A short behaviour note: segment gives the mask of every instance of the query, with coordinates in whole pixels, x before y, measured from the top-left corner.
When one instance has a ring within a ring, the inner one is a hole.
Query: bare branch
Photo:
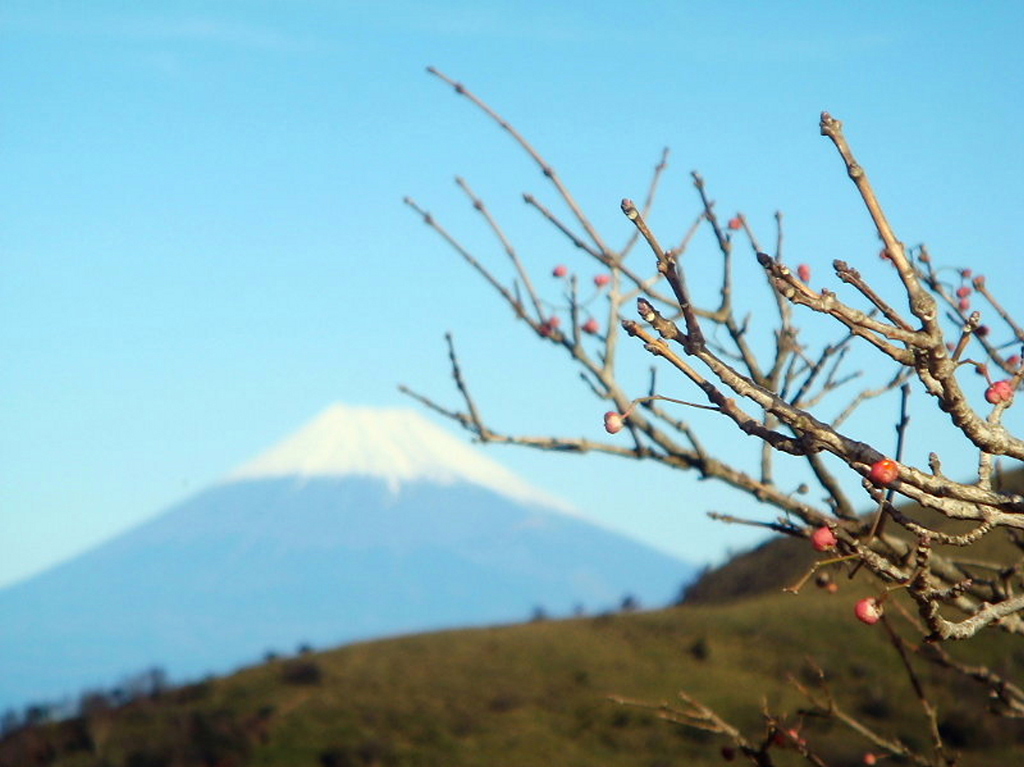
[[[437,77],[453,87],[456,93],[464,96],[512,136],[515,141],[526,151],[541,169],[545,177],[549,178],[574,215],[600,252],[605,253],[609,252],[602,239],[553,168],[514,127],[474,94],[466,89],[462,84],[451,79],[434,67],[428,67],[427,72]]]
[[[456,182],[471,200],[475,209],[481,213],[488,225],[497,237],[513,264],[517,274],[525,287],[536,312],[538,321],[544,321],[544,313],[535,289],[529,276],[510,241],[483,202],[473,191],[462,177],[456,177]]]
[[[880,735],[838,705],[822,679],[821,691],[800,687],[815,707],[809,711],[845,723],[886,754],[920,765],[949,765],[956,759],[941,740],[939,712],[910,658],[913,651],[988,686],[1005,715],[1024,716],[1024,694],[1019,686],[986,668],[955,662],[937,642],[969,639],[989,627],[1024,635],[1024,496],[998,481],[999,456],[1024,461],[1024,441],[1010,431],[1003,418],[1024,383],[1024,368],[1018,355],[1004,359],[1007,347],[1024,343],[1024,330],[992,295],[983,278],[958,269],[951,286],[921,245],[914,260],[896,235],[867,176],[847,142],[841,122],[823,112],[818,128],[834,144],[883,244],[884,272],[895,271],[909,314],[882,298],[888,292],[845,261],[833,262],[836,275],[863,310],[829,290],[813,291],[808,264],[792,270],[783,261],[782,213],[776,213],[775,255],[764,253],[746,217],[740,213],[723,226],[700,173],[691,174],[701,208],[676,247],[667,249],[647,222],[667,165],[667,149],[655,167],[642,209],[626,198],[620,207],[635,228],[620,253],[611,251],[546,160],[503,118],[458,82],[430,69],[513,137],[548,177],[573,215],[566,221],[530,194],[523,198],[582,255],[607,269],[599,286],[607,306],[605,335],[584,334],[583,320],[593,315],[574,272],[563,283],[557,304],[535,287],[499,223],[464,181],[459,182],[512,261],[518,276],[509,288],[410,199],[406,202],[494,288],[539,339],[564,349],[590,394],[602,402],[607,433],[626,432],[617,440],[521,435],[490,427],[470,394],[449,334],[447,338],[454,385],[464,402],[464,410],[449,409],[403,387],[404,392],[471,432],[477,439],[561,452],[599,452],[696,472],[784,513],[769,521],[710,511],[711,518],[811,540],[819,551],[835,549],[809,571],[844,561],[849,577],[871,577],[886,590],[876,600],[896,605],[925,642],[915,645],[882,619],[924,718],[932,753],[922,755],[897,738]],[[911,384],[919,385],[977,453],[977,482],[960,482],[944,475],[938,455],[929,454],[927,470],[917,469],[905,446],[911,427]],[[704,705],[683,694],[681,705],[643,704],[617,697],[616,702],[648,707],[663,718],[731,739],[751,763],[769,766],[773,746],[783,742],[813,764],[825,763],[764,707],[765,736],[745,736]],[[767,325],[750,306],[737,317],[733,252],[736,236],[749,240],[778,313]],[[889,451],[850,437],[840,429],[870,400],[894,393],[901,389],[899,409],[892,409],[897,439]],[[756,450],[723,461],[714,454],[719,447],[666,402],[714,411],[731,433],[756,437]],[[670,388],[652,373],[644,396],[632,397],[617,375],[620,336],[667,365]],[[721,281],[709,291],[704,280],[688,281],[687,267],[698,259],[682,257],[704,227],[714,236],[712,262],[700,251],[700,268],[721,269]],[[775,477],[786,477],[785,455],[799,457],[804,477],[814,476],[825,495],[780,489]],[[972,291],[982,297],[1006,325],[1013,340],[999,343],[969,304]],[[839,331],[838,341],[820,346],[794,322],[797,316],[827,323]],[[986,406],[978,410],[957,377],[969,371],[987,376]],[[831,422],[821,415],[823,401],[856,380],[860,388]],[[970,552],[998,530],[1014,545],[1014,558]],[[856,478],[878,512],[874,524],[861,518],[849,493]],[[708,405],[666,396],[678,380],[699,390]],[[631,255],[641,239],[654,255],[643,267]],[[547,314],[552,305],[572,323],[563,333]],[[897,505],[897,496],[914,502],[940,519]],[[772,331],[771,341],[750,332],[754,320]],[[1008,372],[1009,378],[995,382],[989,374],[990,364]],[[635,302],[639,321],[623,315],[623,306]]]

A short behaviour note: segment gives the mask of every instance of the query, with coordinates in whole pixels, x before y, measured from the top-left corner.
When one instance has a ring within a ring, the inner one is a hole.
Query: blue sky
[[[451,180],[459,173],[489,202],[540,279],[559,261],[586,276],[595,270],[532,216],[519,197],[526,190],[554,203],[553,192],[509,138],[423,70],[430,64],[463,81],[518,126],[555,166],[612,243],[629,236],[617,202],[642,193],[663,146],[673,152],[655,225],[668,241],[680,235],[698,211],[688,172],[701,170],[723,214],[743,210],[763,240],[771,242],[774,211],[785,212],[787,260],[810,263],[822,276],[836,256],[875,269],[876,238],[834,152],[816,128],[821,109],[839,116],[905,242],[926,242],[940,262],[983,270],[1012,308],[1016,295],[1022,202],[1022,6],[1013,2],[711,3],[339,2],[292,0],[121,3],[8,0],[0,17],[0,153],[4,182],[0,190],[0,399],[0,584],[16,580],[86,548],[201,489],[334,403],[412,405],[395,387],[402,382],[457,406],[445,358],[444,331],[453,330],[478,402],[497,429],[598,436],[603,404],[589,397],[557,351],[539,346],[400,201],[409,194],[501,269],[501,257]],[[496,447],[491,455],[599,520],[692,560],[713,561],[756,540],[756,532],[706,522],[708,507],[769,519],[772,514],[688,477],[626,462],[560,457]],[[922,465],[928,450],[949,445],[939,423],[918,428],[909,459]],[[891,407],[877,413],[875,438],[891,440]]]

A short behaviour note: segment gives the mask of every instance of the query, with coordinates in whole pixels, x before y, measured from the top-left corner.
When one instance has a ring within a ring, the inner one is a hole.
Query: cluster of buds
[[[599,273],[593,277],[593,282],[596,287],[600,289],[608,285],[611,281],[611,275],[607,273]],[[563,279],[569,276],[570,272],[569,268],[564,264],[557,264],[552,270],[552,275],[554,278]]]
[[[597,319],[590,317],[579,327],[581,331],[589,335],[597,335],[600,331],[600,324]],[[540,334],[548,338],[558,326],[558,317],[553,317],[541,325]],[[599,273],[593,277],[593,285],[599,290],[611,283],[611,275],[607,273]],[[565,279],[571,274],[568,266],[564,264],[557,264],[551,271],[552,278]]]
[[[958,300],[958,307],[961,312],[965,313],[969,311],[971,307],[970,297],[973,291],[970,286],[966,284],[971,278],[973,273],[971,269],[961,269],[959,274],[963,283],[956,289],[956,296]]]
[[[866,477],[869,482],[880,487],[890,487],[900,480],[903,469],[899,462],[891,458],[881,458],[868,467]],[[874,625],[883,619],[885,595],[878,597],[865,597],[854,604],[854,616],[860,621],[868,625]],[[992,382],[990,378],[984,398],[993,405],[1009,404],[1014,398],[1017,378]],[[810,542],[815,551],[824,553],[835,550],[840,543],[834,528],[826,524],[815,528],[809,536]],[[609,411],[604,414],[604,428],[610,434],[615,434],[623,430],[632,407],[625,412]],[[656,315],[653,304],[642,298],[637,301],[639,316],[647,322],[652,322]],[[970,310],[970,297],[973,292],[971,285],[962,284],[956,293],[962,311]],[[812,272],[809,264],[800,264],[795,273],[805,284],[810,281]],[[831,592],[838,589],[826,573],[817,584]],[[728,222],[729,229],[741,229],[744,223],[742,216],[737,216]],[[962,279],[966,282],[973,277],[968,269],[961,272]],[[1021,357],[1015,356],[1010,363],[1011,367],[1021,365]],[[983,278],[976,278],[973,284],[975,289],[984,283]],[[869,753],[864,762],[871,763],[877,757]],[[982,335],[981,326],[975,332]]]
[[[963,269],[958,272],[961,279],[961,285],[956,289],[955,294],[957,301],[957,306],[961,313],[965,314],[971,310],[971,296],[976,291],[984,289],[986,281],[984,275],[974,276],[972,269]]]
[[[553,336],[561,324],[561,320],[558,316],[554,315],[544,321],[539,327],[540,336],[549,337]]]
[[[962,313],[970,310],[971,306],[970,298],[972,291],[970,287],[962,284],[956,291],[956,295],[958,299],[958,307]]]
[[[854,607],[854,612],[857,619],[868,625],[873,625],[881,619],[884,613],[882,602],[884,598],[868,597],[857,601]],[[838,540],[833,529],[827,525],[822,525],[814,530],[810,537],[812,547],[817,551],[824,552],[833,550],[838,545]],[[838,591],[838,587],[827,573],[823,572],[818,575],[815,584],[831,593]]]

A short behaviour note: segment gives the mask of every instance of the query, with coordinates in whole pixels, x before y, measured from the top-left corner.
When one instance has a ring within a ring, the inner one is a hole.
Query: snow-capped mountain
[[[580,606],[596,611],[614,607],[628,593],[651,607],[667,603],[696,572],[680,561],[590,523],[564,503],[546,495],[414,411],[359,408],[334,405],[290,437],[228,475],[226,479],[102,545],[33,578],[0,591],[0,708],[76,695],[86,688],[110,688],[126,675],[158,666],[177,681],[225,671],[259,660],[266,651],[290,651],[302,642],[322,646],[407,632],[524,620],[538,607],[561,616]]]
[[[392,490],[397,490],[404,482],[425,481],[446,485],[464,482],[481,486],[526,503],[537,503],[566,511],[572,510],[567,504],[532,487],[498,463],[432,423],[412,409],[382,409],[334,404],[292,436],[232,472],[227,479],[239,480],[287,477],[330,477],[363,476],[384,479]]]

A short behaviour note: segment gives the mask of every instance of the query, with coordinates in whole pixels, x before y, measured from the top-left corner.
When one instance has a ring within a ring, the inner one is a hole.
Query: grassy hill
[[[50,764],[65,767],[156,767],[176,765],[260,765],[342,767],[365,765],[537,766],[722,764],[719,739],[663,721],[650,711],[612,702],[611,694],[653,702],[673,702],[681,689],[710,705],[732,723],[755,732],[760,728],[762,699],[836,765],[860,764],[867,745],[860,737],[826,720],[799,717],[798,709],[807,702],[785,681],[790,674],[806,682],[813,679],[808,657],[828,671],[831,688],[839,703],[882,731],[923,746],[922,715],[881,629],[858,624],[851,614],[852,593],[829,594],[815,590],[797,597],[777,594],[719,604],[690,605],[646,613],[623,614],[404,637],[282,659],[113,708],[100,707],[77,719],[12,732],[0,745],[0,766]],[[923,676],[943,714],[943,728],[952,743],[966,752],[966,765],[1007,764],[1024,749],[1024,724],[986,718],[981,691],[921,664]],[[994,634],[969,648],[971,658],[1010,673],[1024,671],[1024,647],[1012,638]],[[796,753],[782,753],[778,764],[802,764]]]

